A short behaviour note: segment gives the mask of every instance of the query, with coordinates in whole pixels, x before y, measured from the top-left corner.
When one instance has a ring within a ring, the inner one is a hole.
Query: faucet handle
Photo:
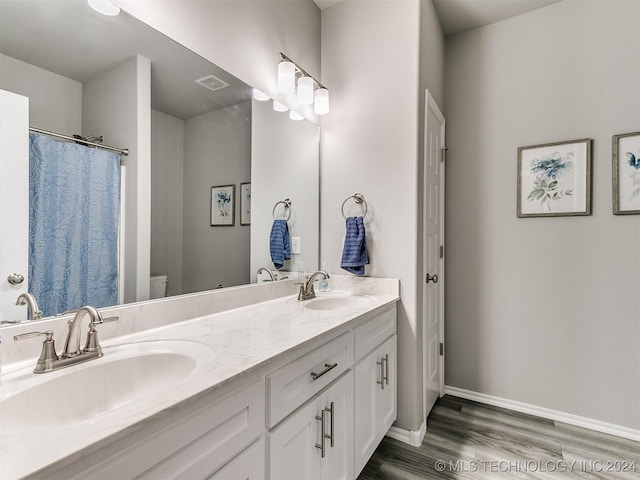
[[[16,335],[12,338],[17,341],[23,340],[36,337],[39,336],[46,336],[45,342],[53,341],[53,331],[49,330],[50,331],[40,332],[30,332],[22,334]]]
[[[37,361],[34,373],[44,373],[53,370],[53,362],[59,358],[56,352],[53,337],[53,331],[49,330],[44,332],[30,332],[13,336],[14,340],[19,341],[40,336],[45,336],[46,338],[43,342],[42,350],[39,358]]]
[[[87,334],[87,340],[85,346],[82,351],[83,353],[94,352],[99,352],[100,356],[102,355],[102,350],[100,345],[98,341],[98,333],[96,329],[96,326],[103,323],[108,323],[120,320],[118,316],[115,316],[104,318],[100,316],[93,320],[89,324],[89,330]]]

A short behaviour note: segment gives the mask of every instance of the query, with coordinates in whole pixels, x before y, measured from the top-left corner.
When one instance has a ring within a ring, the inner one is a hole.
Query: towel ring
[[[292,201],[288,198],[284,199],[286,200],[280,201],[279,201],[274,205],[272,213],[274,220],[276,219],[275,215],[276,209],[279,204],[283,204],[284,208],[288,210],[288,215],[285,219],[287,222],[290,218],[291,214],[291,207]]]
[[[366,217],[366,216],[368,209],[367,203],[361,193],[356,193],[353,195],[348,197],[343,201],[341,209],[342,215],[345,219],[347,218],[344,211],[345,204],[351,199],[357,204],[364,204],[364,209],[363,218]]]

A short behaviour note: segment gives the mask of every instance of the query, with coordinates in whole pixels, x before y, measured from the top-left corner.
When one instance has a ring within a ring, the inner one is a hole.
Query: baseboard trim
[[[640,430],[635,429],[593,419],[563,412],[503,398],[472,391],[450,386],[445,386],[445,393],[454,396],[483,403],[537,416],[609,434],[636,441],[640,441]]]
[[[418,447],[421,445],[426,433],[426,419],[417,431],[411,431],[399,428],[400,427],[393,426],[389,429],[386,435],[387,436],[403,442],[413,446]]]

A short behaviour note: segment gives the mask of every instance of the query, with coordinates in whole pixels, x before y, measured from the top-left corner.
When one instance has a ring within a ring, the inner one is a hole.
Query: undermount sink
[[[307,309],[315,310],[328,311],[342,309],[347,309],[361,306],[370,302],[371,300],[368,296],[362,295],[341,295],[337,296],[320,297],[307,301],[304,305]]]
[[[18,433],[55,427],[64,427],[90,420],[133,402],[143,401],[181,383],[201,368],[212,355],[213,351],[205,345],[196,342],[163,340],[125,344],[103,348],[104,356],[89,362],[42,375],[26,374],[23,388],[18,388],[0,400],[0,428],[4,434]]]

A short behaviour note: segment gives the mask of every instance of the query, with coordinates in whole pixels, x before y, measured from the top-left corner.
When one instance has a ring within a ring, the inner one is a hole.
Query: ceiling
[[[144,56],[151,61],[151,107],[182,120],[252,99],[250,87],[232,75],[158,32],[124,11],[113,18],[98,14],[88,6],[86,0],[0,0],[0,53],[83,83],[88,81],[137,54]],[[198,79],[212,75],[231,85],[226,88],[213,92],[195,83]]]
[[[562,0],[433,0],[438,18],[445,36],[450,36],[497,22],[509,18],[561,1]],[[313,0],[321,9],[328,8],[344,0]]]

